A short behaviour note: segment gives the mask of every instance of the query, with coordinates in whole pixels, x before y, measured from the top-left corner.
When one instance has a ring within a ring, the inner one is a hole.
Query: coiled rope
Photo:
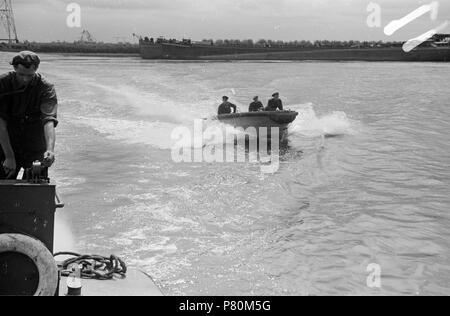
[[[72,257],[57,265],[59,268],[63,277],[69,277],[74,273],[73,267],[80,267],[81,279],[110,280],[115,277],[124,278],[126,277],[127,269],[125,262],[118,257],[113,255],[106,257],[95,255],[82,255],[70,252],[62,252],[54,255],[55,258],[59,256],[68,256]]]

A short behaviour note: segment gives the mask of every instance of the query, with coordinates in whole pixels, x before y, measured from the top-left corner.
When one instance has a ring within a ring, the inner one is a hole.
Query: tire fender
[[[40,241],[31,237],[19,234],[0,234],[0,253],[9,252],[13,252],[22,254],[30,258],[36,266],[39,273],[39,284],[36,292],[33,296],[54,296],[56,292],[58,284],[58,268],[53,256],[43,243]]]

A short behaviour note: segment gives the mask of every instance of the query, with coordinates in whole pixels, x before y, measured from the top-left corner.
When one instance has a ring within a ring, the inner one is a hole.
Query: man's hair
[[[11,63],[12,66],[17,67],[21,65],[28,69],[32,66],[34,66],[36,70],[39,68],[40,63],[40,59],[38,55],[32,52],[28,51],[23,51],[14,57]]]

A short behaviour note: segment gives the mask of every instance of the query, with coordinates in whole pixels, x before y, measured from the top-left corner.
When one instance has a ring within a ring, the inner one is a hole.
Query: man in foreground
[[[0,76],[0,179],[16,179],[21,168],[27,169],[31,167],[34,161],[41,161],[44,167],[51,167],[55,160],[54,150],[55,146],[55,128],[58,124],[57,117],[57,97],[53,85],[46,81],[37,71],[40,64],[40,58],[34,52],[24,51],[15,56],[11,64],[15,70]]]

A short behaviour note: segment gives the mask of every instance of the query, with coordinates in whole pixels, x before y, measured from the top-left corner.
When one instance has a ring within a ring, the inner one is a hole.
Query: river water
[[[330,62],[212,63],[143,61],[137,58],[65,57],[43,54],[41,71],[56,86],[60,101],[57,154],[58,160],[51,173],[67,206],[57,216],[57,248],[85,253],[116,254],[125,258],[128,263],[151,274],[166,295],[383,295],[450,294],[450,189],[450,110],[448,92],[450,65],[427,63],[334,63]],[[280,91],[286,107],[299,111],[300,116],[290,129],[289,144],[282,150],[280,169],[274,174],[264,174],[257,163],[174,163],[171,157],[171,133],[177,126],[193,127],[194,120],[213,116],[222,95],[226,94],[244,111],[254,94],[265,100],[275,91]],[[373,263],[381,269],[381,288],[372,286],[369,267]],[[11,54],[2,53],[0,70],[6,73]]]

